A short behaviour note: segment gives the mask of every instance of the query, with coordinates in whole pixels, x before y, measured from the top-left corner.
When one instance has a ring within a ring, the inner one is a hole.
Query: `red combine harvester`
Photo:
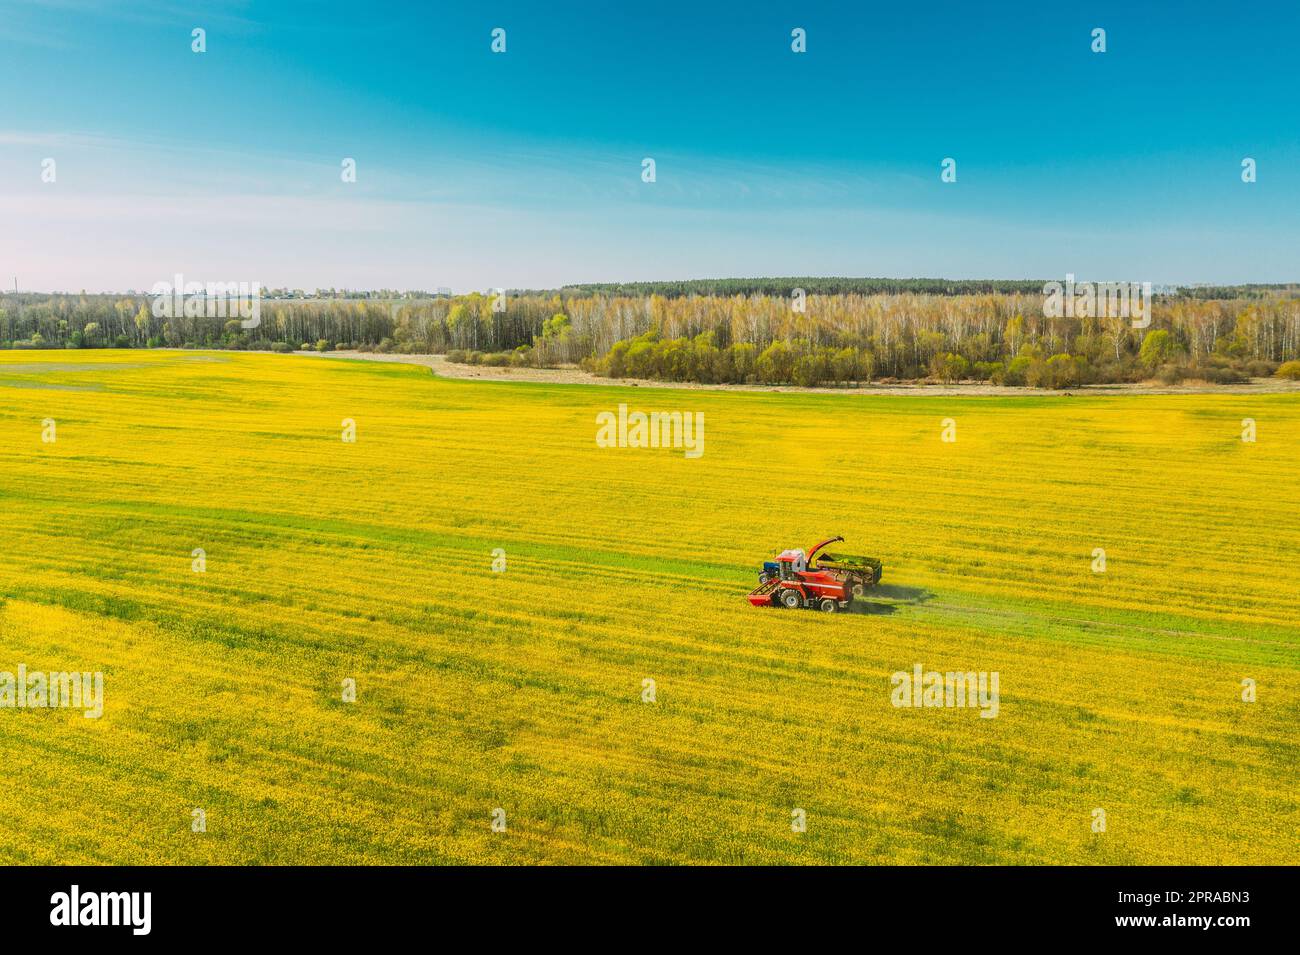
[[[754,606],[783,606],[791,609],[814,608],[831,613],[849,609],[854,598],[862,596],[866,590],[879,582],[884,567],[879,559],[823,552],[827,545],[844,540],[838,536],[819,543],[806,554],[802,549],[785,550],[772,561],[766,562],[759,576],[759,586],[747,598]]]

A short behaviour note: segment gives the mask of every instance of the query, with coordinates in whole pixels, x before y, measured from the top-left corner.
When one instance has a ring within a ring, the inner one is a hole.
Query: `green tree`
[[[787,342],[779,340],[769,345],[758,357],[756,364],[756,374],[760,381],[771,383],[788,383],[791,379],[795,359],[795,355],[791,347]]]
[[[756,344],[745,342],[735,344],[728,350],[731,364],[731,380],[736,383],[744,383],[752,380],[756,373],[756,366],[758,351]]]
[[[1060,353],[1049,357],[1045,363],[1045,372],[1040,381],[1040,386],[1056,389],[1061,389],[1077,386],[1080,381],[1080,367],[1073,356],[1064,353]]]
[[[468,326],[472,323],[468,308],[462,303],[457,303],[450,308],[445,321],[446,326],[453,345],[464,346],[470,343],[471,337],[468,333]]]
[[[134,323],[137,329],[140,341],[142,341],[148,338],[151,322],[151,316],[150,311],[146,304],[142,303],[139,308],[134,317]]]
[[[1291,360],[1280,365],[1275,373],[1277,377],[1293,380],[1300,380],[1300,360]]]
[[[1159,329],[1147,333],[1143,340],[1139,354],[1140,361],[1150,369],[1166,363],[1172,360],[1177,351],[1176,343],[1167,330]]]
[[[937,355],[931,360],[931,372],[947,385],[965,378],[969,370],[969,363],[966,358],[958,354],[949,352]]]

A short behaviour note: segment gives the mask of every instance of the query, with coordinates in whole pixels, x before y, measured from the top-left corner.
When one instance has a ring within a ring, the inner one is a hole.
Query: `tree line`
[[[1137,328],[1127,319],[1046,316],[1042,290],[956,294],[913,292],[823,294],[807,288],[803,299],[783,294],[610,294],[560,291],[502,295],[478,294],[430,298],[263,300],[257,327],[243,328],[239,320],[182,315],[159,317],[149,295],[0,294],[0,348],[188,347],[291,351],[304,348],[450,354],[453,359],[504,365],[578,364],[602,375],[711,382],[846,384],[880,380],[986,380],[1004,384],[1058,387],[1087,383],[1195,377],[1225,383],[1266,375],[1300,358],[1300,299],[1286,289],[1260,294],[1215,298],[1179,294],[1154,297],[1149,327]]]
[[[1044,280],[960,280],[935,278],[894,279],[890,278],[802,277],[780,278],[746,278],[582,284],[565,287],[564,292],[572,294],[629,297],[656,295],[672,298],[686,296],[789,296],[796,287],[808,295],[887,295],[908,293],[938,295],[961,295],[999,293],[1008,294],[1016,293],[1033,294],[1042,291]]]

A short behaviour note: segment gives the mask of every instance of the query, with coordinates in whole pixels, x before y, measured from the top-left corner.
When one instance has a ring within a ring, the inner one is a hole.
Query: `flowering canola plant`
[[[1299,402],[1287,394],[971,397],[797,394],[456,381],[415,366],[236,352],[0,352],[0,670],[102,672],[104,712],[5,706],[0,681],[0,745],[10,782],[0,794],[0,860],[9,863],[1246,863],[1292,862],[1300,826],[1294,769],[1300,762]],[[884,582],[846,615],[751,607],[745,600],[763,559],[835,534],[886,563]],[[999,675],[995,719],[968,708],[895,705],[890,676],[918,667]],[[597,440],[599,415],[632,411],[702,415],[709,438],[701,453]]]

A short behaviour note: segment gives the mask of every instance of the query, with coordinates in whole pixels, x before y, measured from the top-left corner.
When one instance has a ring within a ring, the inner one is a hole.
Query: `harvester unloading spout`
[[[808,553],[808,561],[811,566],[814,563],[817,553],[831,543],[840,542],[844,541],[843,536],[837,536],[823,541],[814,546]]]

